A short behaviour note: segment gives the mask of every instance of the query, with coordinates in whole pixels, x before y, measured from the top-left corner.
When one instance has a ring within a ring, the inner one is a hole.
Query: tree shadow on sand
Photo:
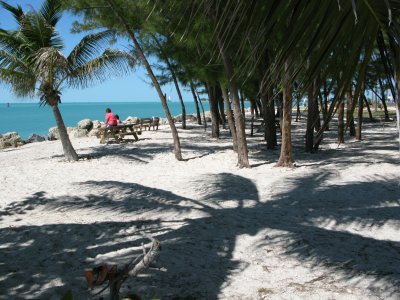
[[[71,287],[77,299],[91,296],[82,275],[83,270],[106,259],[122,264],[141,252],[139,232],[144,232],[160,239],[163,248],[157,264],[168,269],[166,273],[152,272],[126,282],[124,289],[132,289],[145,299],[155,296],[164,299],[217,299],[221,294],[221,290],[231,284],[232,275],[245,271],[252,259],[240,260],[234,255],[238,236],[245,235],[253,237],[255,242],[248,250],[247,256],[266,248],[281,248],[283,256],[311,267],[323,267],[345,282],[352,278],[368,278],[371,290],[383,295],[395,297],[400,295],[400,272],[398,268],[400,261],[400,243],[337,229],[327,229],[326,223],[335,222],[336,226],[369,227],[378,228],[390,224],[398,230],[400,222],[398,178],[365,178],[365,182],[354,182],[339,186],[330,184],[330,178],[336,175],[329,172],[322,173],[280,183],[285,188],[270,199],[262,199],[254,182],[247,178],[227,173],[204,176],[194,183],[189,182],[188,187],[198,189],[199,199],[186,198],[167,191],[136,184],[112,181],[90,181],[81,183],[76,187],[97,191],[96,195],[89,193],[84,197],[62,197],[54,199],[48,198],[44,194],[34,195],[18,206],[12,205],[5,208],[7,218],[17,218],[26,208],[49,211],[93,215],[96,221],[89,224],[78,224],[74,223],[6,228],[0,229],[0,240],[2,245],[0,290],[14,298],[45,298]],[[49,281],[64,288],[48,286]],[[25,265],[35,274],[26,274]],[[38,253],[32,261],[32,253]],[[112,221],[113,216],[120,221]],[[102,220],[103,212],[106,219]]]

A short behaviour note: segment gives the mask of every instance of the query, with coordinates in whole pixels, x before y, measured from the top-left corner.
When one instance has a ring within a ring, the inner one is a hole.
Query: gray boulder
[[[84,129],[88,131],[90,131],[93,127],[93,122],[89,119],[85,119],[80,121],[79,121],[77,125],[77,128],[80,129]]]
[[[194,115],[192,115],[190,114],[186,116],[187,122],[191,122],[193,123],[197,122],[197,117]]]
[[[3,149],[13,147],[17,147],[23,145],[24,143],[18,133],[14,132],[9,132],[0,136],[0,149]]]
[[[68,132],[70,137],[77,138],[87,137],[88,131],[89,130],[77,128],[74,128],[72,129]]]
[[[178,115],[176,116],[173,117],[174,122],[182,122],[182,115]]]
[[[53,127],[49,129],[49,135],[48,133],[49,140],[58,140],[60,138],[59,134],[58,129],[57,127]]]
[[[91,130],[100,128],[102,126],[100,121],[99,120],[95,120],[91,123],[93,123],[92,129]]]
[[[88,131],[88,136],[91,137],[95,136],[98,137],[100,136],[100,129],[98,128],[93,128],[89,133]]]
[[[42,136],[36,134],[32,134],[27,140],[26,142],[29,143],[42,142],[46,140],[46,138]]]
[[[130,116],[126,118],[124,122],[126,123],[130,123],[137,124],[140,122],[140,118],[136,117],[135,117]]]

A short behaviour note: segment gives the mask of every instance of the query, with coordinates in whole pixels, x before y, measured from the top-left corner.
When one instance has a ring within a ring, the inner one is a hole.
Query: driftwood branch
[[[85,271],[85,276],[91,288],[101,285],[106,282],[109,284],[99,292],[101,292],[108,288],[110,289],[110,300],[119,300],[119,291],[122,284],[128,277],[136,277],[140,273],[151,266],[152,263],[160,253],[161,247],[160,241],[149,236],[144,236],[152,241],[149,250],[147,251],[142,243],[143,253],[121,268],[119,268],[115,265],[108,265],[104,264],[94,268],[90,271]],[[162,268],[158,270],[166,270]]]

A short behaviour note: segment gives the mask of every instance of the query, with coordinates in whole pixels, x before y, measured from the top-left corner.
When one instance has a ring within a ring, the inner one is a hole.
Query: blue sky
[[[96,84],[96,86],[84,89],[74,89],[64,88],[62,91],[62,102],[96,102],[155,101],[159,101],[158,95],[155,89],[149,85],[150,80],[147,75],[146,71],[141,67],[135,69],[134,73],[123,77],[111,78],[101,84]],[[65,54],[69,53],[74,46],[80,41],[84,34],[70,34],[71,23],[79,18],[69,13],[65,13],[59,23],[57,28],[64,41],[65,47]],[[29,102],[27,103],[38,102],[38,98],[19,98],[12,94],[10,87],[0,82],[0,103]],[[38,9],[43,1],[41,0],[6,0],[6,2],[12,5],[20,4],[24,10],[28,10],[32,8]],[[15,29],[15,22],[8,12],[0,7],[0,27],[4,29]],[[170,96],[171,101],[178,101],[176,91],[173,85],[163,86],[163,92]],[[184,91],[181,86],[184,101],[193,101],[190,91]]]

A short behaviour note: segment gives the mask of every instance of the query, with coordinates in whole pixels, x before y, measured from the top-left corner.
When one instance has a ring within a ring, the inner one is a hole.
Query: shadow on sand
[[[398,178],[366,178],[365,182],[354,182],[339,186],[331,186],[327,184],[332,173],[324,173],[286,182],[286,191],[275,195],[272,199],[260,199],[258,190],[253,181],[243,177],[227,173],[211,175],[199,179],[204,191],[200,199],[188,199],[167,191],[136,184],[113,181],[89,181],[78,184],[77,188],[94,188],[103,192],[95,195],[90,193],[85,197],[70,197],[50,198],[42,191],[21,202],[8,205],[0,217],[19,218],[27,210],[41,210],[62,212],[73,211],[77,214],[95,214],[99,217],[104,212],[111,216],[103,221],[90,224],[74,224],[73,220],[64,224],[13,227],[0,229],[1,252],[0,261],[2,276],[0,283],[1,299],[35,298],[46,299],[53,295],[60,295],[70,287],[78,299],[90,298],[91,294],[82,276],[83,270],[111,257],[115,257],[114,262],[121,263],[127,262],[140,252],[140,231],[160,238],[163,248],[157,264],[168,269],[165,273],[151,272],[126,282],[125,289],[131,289],[147,299],[153,296],[165,299],[217,299],[223,286],[229,285],[230,275],[247,269],[246,263],[233,258],[237,237],[244,234],[258,238],[254,249],[279,246],[284,250],[283,255],[314,267],[325,267],[345,281],[357,276],[372,279],[390,296],[400,296],[400,243],[361,235],[351,232],[322,228],[325,221],[334,221],[337,226],[351,224],[363,227],[380,227],[388,223],[399,224],[400,216]],[[197,218],[188,218],[187,214],[194,210],[200,212]],[[126,216],[127,221],[112,221],[112,216]],[[34,273],[29,273],[24,269],[27,265]],[[146,218],[146,212],[151,212],[152,218]],[[259,234],[270,231],[281,234]],[[63,287],[51,287],[50,282]],[[379,192],[370,195],[369,189]],[[33,260],[31,253],[38,253]],[[134,215],[142,216],[131,220]]]

